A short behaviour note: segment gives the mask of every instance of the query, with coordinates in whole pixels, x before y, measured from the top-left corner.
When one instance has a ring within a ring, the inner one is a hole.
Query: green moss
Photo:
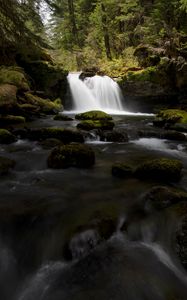
[[[149,81],[154,82],[156,80],[155,75],[155,74],[157,70],[157,68],[153,66],[152,67],[148,67],[148,68],[136,71],[129,71],[126,75],[126,77],[125,77],[127,81]]]
[[[168,110],[163,110],[158,113],[156,117],[161,119],[162,120],[166,123],[173,123],[171,124],[178,123],[187,123],[187,112],[183,110],[175,109],[166,109]]]
[[[61,121],[73,121],[73,118],[70,117],[65,115],[59,114],[57,114],[54,118],[54,120]]]
[[[93,166],[95,162],[95,156],[94,152],[89,146],[80,144],[74,144],[70,145],[63,145],[53,149],[48,158],[48,167],[51,168],[58,169],[72,167],[84,168],[88,168]]]
[[[86,120],[88,121],[83,121],[78,124],[77,127],[78,128],[84,130],[91,130],[95,129],[108,130],[112,130],[114,126],[114,122],[110,121],[102,120],[91,121],[93,120]]]
[[[180,178],[183,165],[182,165],[181,161],[177,160],[170,159],[164,158],[157,158],[159,159],[155,159],[146,161],[138,166],[135,171],[134,175],[139,178],[142,179],[155,179],[160,181],[160,180],[165,182],[170,181],[178,181]]]
[[[36,89],[44,91],[46,96],[53,100],[60,96],[62,100],[64,96],[66,91],[67,83],[67,78],[68,72],[64,70],[60,67],[52,64],[48,61],[37,60],[37,61],[28,62],[24,61],[23,64],[24,68],[26,71],[30,76],[34,80]]]
[[[55,113],[61,110],[62,109],[62,105],[60,99],[56,99],[55,101],[51,101],[48,99],[44,99],[39,97],[35,95],[29,94],[31,93],[26,93],[25,96],[28,105],[29,104],[30,104],[40,108],[40,111],[43,113],[49,114],[51,113]]]
[[[12,143],[16,141],[16,137],[7,130],[5,129],[0,129],[0,144],[8,144]]]
[[[95,120],[93,121],[98,120],[112,120],[112,117],[108,114],[102,111],[94,110],[93,111],[89,111],[84,113],[78,114],[75,116],[76,119],[81,120]]]
[[[57,128],[51,127],[50,128],[46,128],[34,129],[30,130],[29,137],[30,139],[34,140],[38,140],[53,139],[57,139],[63,142],[64,143],[76,142],[83,143],[84,141],[83,135],[78,131],[61,128]]]
[[[2,175],[7,174],[9,170],[15,166],[15,161],[5,157],[1,157],[0,155],[0,175]]]
[[[29,86],[28,82],[22,69],[9,67],[1,67],[0,70],[0,84],[11,84],[15,86],[19,89],[26,91],[30,89]]]
[[[6,116],[0,117],[0,123],[1,125],[5,125],[16,124],[25,123],[25,118],[21,116],[7,115]]]

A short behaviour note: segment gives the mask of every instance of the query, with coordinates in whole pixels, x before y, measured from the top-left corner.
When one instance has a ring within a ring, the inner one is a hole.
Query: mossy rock
[[[155,79],[155,74],[157,70],[156,67],[148,67],[148,68],[136,71],[129,71],[126,76],[126,80],[131,81],[149,81],[153,82],[157,81]]]
[[[181,141],[185,141],[186,139],[186,138],[185,134],[184,134],[180,132],[168,130],[169,131],[167,131],[161,135],[162,138],[170,140]]]
[[[90,111],[75,115],[75,119],[82,120],[90,120],[94,121],[99,120],[112,120],[112,117],[108,114],[102,111],[94,110],[92,111]]]
[[[0,156],[0,175],[4,175],[8,173],[10,169],[14,168],[15,164],[15,161],[11,159],[4,157]]]
[[[116,177],[123,178],[128,178],[133,176],[133,174],[134,170],[132,166],[122,163],[115,163],[112,167],[112,175]]]
[[[134,53],[134,56],[136,56],[141,67],[147,67],[157,65],[160,61],[160,56],[163,56],[164,54],[164,49],[160,48],[154,48],[149,45],[140,45],[135,49]]]
[[[7,130],[5,129],[0,129],[0,144],[8,144],[12,143],[16,141],[16,137],[11,133]]]
[[[45,149],[50,149],[58,146],[62,144],[62,142],[58,139],[52,138],[48,138],[50,139],[47,139],[43,141],[40,142],[40,145]]]
[[[156,159],[148,160],[139,165],[136,169],[134,173],[135,177],[139,178],[140,179],[150,179],[157,180],[165,182],[172,181],[179,181],[181,177],[181,173],[183,166],[181,162],[181,161],[173,159],[163,158],[160,158]]]
[[[7,115],[5,116],[1,116],[0,119],[0,125],[9,125],[18,124],[25,123],[25,118],[22,116]]]
[[[73,121],[74,119],[66,115],[60,114],[56,114],[58,115],[54,116],[54,120],[61,121]]]
[[[60,67],[49,62],[50,61],[37,60],[35,61],[24,61],[20,62],[29,76],[34,80],[33,88],[36,90],[40,91],[44,91],[46,97],[48,97],[53,100],[54,100],[58,97],[62,98],[63,99],[66,92],[67,86],[67,78],[68,72]]]
[[[186,136],[183,133],[172,130],[163,130],[159,131],[149,130],[141,130],[139,131],[138,132],[138,136],[142,138],[142,137],[149,138],[154,138],[165,139],[179,141],[184,141],[186,140]]]
[[[0,84],[0,113],[6,113],[12,110],[17,104],[17,96],[16,98],[17,92],[17,87],[13,85],[7,84]]]
[[[129,139],[128,136],[127,132],[122,132],[115,130],[111,131],[107,131],[97,130],[97,134],[99,135],[101,141],[111,142],[115,142],[120,143],[128,142]]]
[[[0,70],[0,84],[10,84],[15,86],[20,90],[27,91],[30,89],[29,84],[27,80],[24,72],[21,68],[7,67],[1,67]]]
[[[167,208],[177,203],[185,201],[186,203],[187,199],[187,193],[182,190],[171,188],[164,186],[157,186],[150,189],[145,195],[143,199],[145,202],[146,211],[147,209],[149,210],[153,208],[153,209],[160,210]]]
[[[28,133],[28,138],[32,140],[38,140],[53,139],[57,139],[65,143],[75,142],[82,143],[84,142],[84,138],[82,134],[78,131],[74,130],[59,128],[50,127],[48,128],[31,129]]]
[[[71,167],[84,168],[89,168],[93,166],[95,162],[95,155],[93,150],[89,146],[80,144],[72,144],[70,145],[63,145],[53,149],[49,156],[47,161],[48,165],[49,168],[60,169]]]
[[[187,124],[177,123],[176,123],[172,125],[171,124],[170,129],[177,131],[183,132],[187,132]]]
[[[168,109],[166,110],[161,110],[156,116],[156,118],[160,118],[163,122],[164,124],[167,123],[172,124],[179,123],[186,124],[187,122],[187,112],[183,110],[177,109]]]
[[[25,96],[27,105],[28,104],[30,104],[40,108],[40,112],[47,114],[55,113],[61,110],[62,108],[62,104],[60,99],[56,99],[55,101],[51,101],[48,99],[44,99],[30,93],[26,93]]]
[[[79,129],[86,130],[90,131],[89,130],[97,129],[104,130],[112,130],[115,125],[114,122],[105,120],[98,120],[94,121],[90,120],[85,120],[87,121],[83,121],[78,124],[77,123],[77,128]]]

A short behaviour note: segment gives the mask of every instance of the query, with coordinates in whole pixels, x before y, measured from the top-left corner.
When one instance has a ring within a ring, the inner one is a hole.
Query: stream
[[[44,147],[38,142],[20,139],[15,143],[8,145],[0,145],[0,155],[16,160],[16,166],[10,173],[2,177],[0,183],[0,282],[1,300],[114,300],[187,300],[187,275],[174,250],[172,242],[178,219],[174,215],[164,210],[143,212],[142,201],[144,194],[154,186],[160,184],[150,181],[141,181],[134,178],[124,179],[112,177],[111,169],[114,162],[130,162],[137,163],[145,158],[160,157],[176,158],[181,160],[184,166],[182,179],[173,186],[187,191],[187,144],[185,140],[179,142],[156,138],[138,138],[137,130],[152,130],[153,115],[131,114],[126,113],[113,115],[116,129],[128,131],[129,141],[125,143],[102,142],[95,133],[87,135],[85,143],[91,146],[95,152],[96,158],[95,166],[90,169],[82,169],[70,168],[62,170],[52,170],[47,167],[47,158],[51,150]],[[79,121],[54,121],[52,115],[26,124],[28,128],[54,127],[75,128]],[[102,238],[98,228],[107,226]],[[68,111],[68,115],[74,117],[74,112]],[[130,224],[128,230],[124,230],[126,224]]]

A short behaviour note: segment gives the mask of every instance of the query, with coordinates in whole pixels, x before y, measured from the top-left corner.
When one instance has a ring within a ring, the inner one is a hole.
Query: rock
[[[18,105],[19,111],[19,113],[29,120],[32,119],[33,116],[38,117],[41,115],[41,110],[39,106],[25,103],[24,104],[20,104]]]
[[[122,163],[117,163],[112,166],[112,175],[116,177],[123,178],[128,178],[133,176],[134,170],[132,166]]]
[[[16,137],[11,133],[7,130],[5,129],[0,129],[0,144],[8,144],[12,143],[16,141]]]
[[[94,121],[99,120],[112,120],[112,117],[108,114],[102,111],[94,110],[92,111],[90,111],[82,113],[75,115],[75,119],[80,120],[90,120]]]
[[[67,129],[50,127],[51,128],[43,128],[31,129],[28,133],[28,138],[32,140],[42,140],[49,139],[54,138],[52,139],[57,139],[64,143],[69,143],[74,142],[83,143],[84,141],[83,135],[79,131]]]
[[[167,124],[171,125],[177,123],[187,123],[187,112],[179,109],[169,109],[165,110],[161,110],[156,116],[156,120],[155,121],[157,121],[157,117],[160,123],[161,121],[163,125]],[[155,122],[154,123],[155,126]]]
[[[100,237],[97,231],[93,229],[88,229],[74,235],[71,239],[68,246],[69,253],[70,252],[68,256],[72,258],[73,259],[79,259],[85,256],[86,255],[100,243]],[[67,257],[67,252],[66,255]]]
[[[176,123],[172,125],[170,125],[170,129],[177,131],[186,132],[187,132],[187,124]]]
[[[52,64],[48,61],[37,60],[35,61],[24,60],[19,62],[24,68],[27,73],[32,78],[34,83],[33,85],[33,89],[36,90],[40,91],[44,91],[46,97],[50,98],[50,99],[54,100],[59,97],[63,100],[66,93],[67,85],[67,78],[68,72],[63,70],[62,68],[56,65]]]
[[[49,168],[60,169],[71,167],[84,168],[89,168],[93,166],[95,162],[95,156],[94,152],[89,146],[80,144],[73,144],[69,145],[63,145],[53,149],[48,158],[47,163],[48,161],[48,166]]]
[[[18,124],[25,123],[25,118],[22,116],[7,115],[5,116],[1,116],[0,119],[0,125],[9,125]]]
[[[183,216],[176,231],[176,235],[175,248],[177,254],[184,268],[187,270],[187,215],[186,215],[184,216]]]
[[[66,115],[60,114],[56,114],[58,115],[54,116],[54,120],[63,121],[73,121],[74,119]]]
[[[0,84],[0,113],[7,113],[12,110],[13,110],[14,106],[15,108],[17,104],[17,97],[16,99],[17,91],[17,87],[13,85],[7,84]]]
[[[151,131],[141,130],[139,131],[138,132],[138,136],[142,138],[142,137],[151,138],[155,138],[164,139],[180,141],[184,141],[186,140],[186,136],[182,133],[175,131],[169,130],[155,131]]]
[[[186,136],[182,133],[175,131],[171,131],[170,130],[166,131],[166,132],[162,134],[162,138],[165,139],[179,141],[184,141],[186,140]]]
[[[150,210],[150,208],[153,208],[157,210],[161,210],[166,208],[179,202],[183,201],[187,201],[187,193],[183,191],[163,186],[158,186],[151,188],[151,190],[146,193],[143,199],[145,202],[145,208],[146,210]]]
[[[177,88],[182,89],[186,89],[187,83],[187,62],[183,62],[185,63],[179,64],[179,67],[177,68],[176,75],[176,84]]]
[[[92,68],[87,68],[83,69],[83,70],[79,76],[79,79],[83,80],[87,77],[92,77],[96,75],[100,75],[102,74],[101,70],[100,72],[98,67],[90,67]]]
[[[50,139],[47,139],[43,141],[40,142],[40,145],[45,149],[50,149],[58,146],[62,144],[62,142],[58,139],[52,138],[48,138]]]
[[[26,76],[23,70],[23,69],[16,67],[1,67],[0,70],[0,84],[9,84],[17,87],[19,91],[20,90],[23,91],[27,91],[30,89],[29,84],[26,78]]]
[[[0,156],[0,175],[4,175],[8,173],[10,169],[14,168],[15,164],[15,161],[5,157]]]
[[[56,99],[55,101],[51,101],[48,99],[44,99],[30,93],[26,93],[25,96],[27,105],[28,104],[30,104],[40,108],[40,112],[47,114],[55,113],[61,110],[62,108],[62,104],[60,99]]]
[[[89,120],[85,121],[83,121],[77,124],[77,128],[79,129],[86,130],[91,130],[95,129],[106,130],[112,130],[115,125],[114,122],[105,120],[97,120],[95,121]]]
[[[164,55],[165,54],[165,50],[162,48],[154,48],[149,45],[140,45],[135,49],[134,54],[134,56],[136,56],[140,65],[140,66],[145,67],[153,66],[158,65],[160,61],[160,57]]]
[[[116,230],[117,224],[117,220],[107,216],[100,216],[100,212],[98,210],[97,215],[97,216],[92,219],[87,223],[83,225],[78,226],[69,239],[65,247],[64,255],[66,259],[75,259],[80,258],[86,255],[99,244],[103,241],[106,240],[112,236],[112,235]]]
[[[181,172],[183,167],[181,161],[173,159],[163,158],[158,158],[156,159],[148,160],[139,165],[136,169],[134,173],[135,177],[139,178],[140,179],[151,179],[165,182],[172,181],[179,181],[181,176]]]
[[[115,142],[120,143],[128,142],[129,138],[128,139],[128,134],[125,132],[121,132],[116,130],[110,131],[102,131],[98,130],[97,133],[97,135],[99,135],[101,141],[111,142]]]

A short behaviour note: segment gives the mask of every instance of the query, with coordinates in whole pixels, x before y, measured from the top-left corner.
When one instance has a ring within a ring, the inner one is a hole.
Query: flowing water
[[[16,168],[5,176],[1,177],[0,188],[0,300],[129,300],[187,300],[187,278],[186,273],[175,253],[173,242],[178,221],[177,217],[169,211],[145,210],[143,199],[145,193],[159,183],[149,181],[145,182],[134,178],[124,179],[114,178],[111,173],[111,167],[115,161],[139,163],[143,158],[161,157],[179,158],[183,163],[184,167],[182,180],[174,186],[187,190],[187,168],[186,141],[179,142],[150,138],[137,138],[137,131],[152,128],[152,115],[127,116],[122,114],[113,116],[117,130],[127,130],[129,137],[129,142],[123,143],[113,143],[101,142],[95,131],[86,136],[86,143],[94,149],[96,157],[96,165],[91,169],[76,169],[54,170],[48,169],[46,163],[50,150],[43,147],[40,143],[27,140],[21,140],[11,145],[1,145],[0,154],[16,160]],[[51,116],[26,124],[30,128],[47,127],[68,127],[75,128],[77,121],[54,121]],[[87,89],[89,95],[86,99],[95,103],[99,98],[93,90],[90,97],[90,86],[93,80],[96,87],[98,78],[94,78],[83,84],[83,89]],[[82,100],[83,92],[78,86],[71,92]],[[96,109],[109,105],[105,104],[97,104]],[[84,111],[85,105],[78,103]],[[112,109],[119,109],[116,103]],[[73,108],[81,111],[79,106]],[[90,102],[87,108],[91,109]],[[68,113],[73,116],[72,112]]]
[[[99,110],[103,110],[109,112],[119,112],[124,110],[123,103],[123,97],[119,87],[117,83],[108,76],[99,76],[97,75],[92,77],[86,78],[83,82],[79,77],[80,73],[70,73],[68,76],[68,80],[73,100],[73,105],[72,110],[79,111],[86,111],[95,109]]]

